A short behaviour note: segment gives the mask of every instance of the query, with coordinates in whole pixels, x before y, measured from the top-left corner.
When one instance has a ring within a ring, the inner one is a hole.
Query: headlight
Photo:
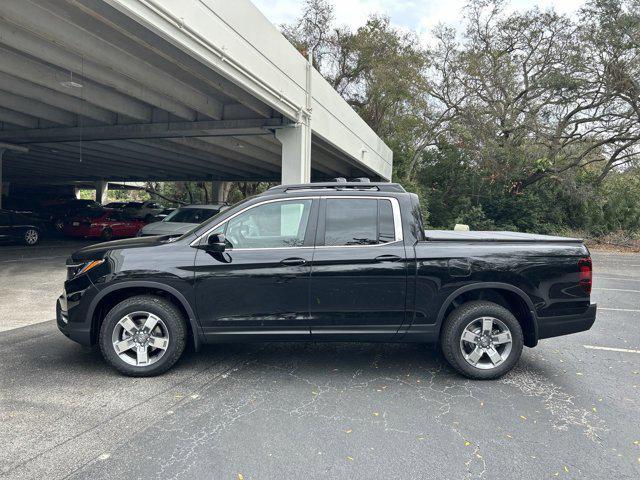
[[[67,265],[67,280],[69,280],[87,272],[92,269],[104,263],[105,259],[100,259],[73,265]]]

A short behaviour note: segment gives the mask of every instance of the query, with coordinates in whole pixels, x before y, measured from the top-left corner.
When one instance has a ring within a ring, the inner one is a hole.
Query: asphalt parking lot
[[[85,240],[76,240],[52,238],[46,238],[40,244],[33,247],[6,244],[0,246],[0,290],[1,294],[0,309],[0,332],[48,320],[55,318],[55,302],[60,293],[66,275],[65,260],[74,251],[93,242]]]
[[[124,378],[105,365],[97,351],[72,343],[57,331],[53,319],[55,301],[64,277],[64,259],[79,243],[50,242],[34,249],[0,246],[0,475],[9,478],[199,478],[222,479],[303,478],[432,478],[436,479],[591,478],[640,478],[640,254],[594,253],[595,285],[593,297],[600,307],[596,323],[590,332],[543,341],[536,349],[526,349],[518,368],[502,379],[490,382],[468,381],[451,372],[438,353],[419,345],[387,344],[280,344],[207,346],[198,354],[189,353],[165,376],[147,379]]]

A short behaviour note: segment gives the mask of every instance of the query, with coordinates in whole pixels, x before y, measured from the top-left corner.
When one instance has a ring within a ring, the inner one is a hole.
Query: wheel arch
[[[202,333],[194,311],[187,299],[176,288],[159,282],[147,281],[127,281],[104,288],[92,301],[86,316],[91,319],[91,343],[96,344],[101,322],[106,314],[113,306],[127,298],[138,295],[151,295],[160,296],[172,302],[184,315],[187,320],[188,335],[192,338],[195,351],[199,350],[202,340]]]
[[[460,304],[473,300],[483,299],[495,302],[509,309],[518,320],[522,327],[524,338],[524,342],[527,347],[533,347],[537,345],[538,339],[538,328],[534,305],[529,296],[521,289],[513,285],[497,282],[484,282],[460,287],[448,296],[439,309],[437,320],[437,325],[441,328],[442,324],[450,312]]]

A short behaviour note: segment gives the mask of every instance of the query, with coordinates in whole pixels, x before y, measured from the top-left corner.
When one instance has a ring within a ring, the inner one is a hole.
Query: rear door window
[[[395,228],[393,210],[390,200],[367,199],[327,198],[326,202],[325,225],[324,246],[343,246],[376,245],[395,241]]]

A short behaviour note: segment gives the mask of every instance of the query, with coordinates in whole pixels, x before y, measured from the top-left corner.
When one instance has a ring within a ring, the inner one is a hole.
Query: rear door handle
[[[375,257],[375,261],[380,262],[397,262],[402,260],[402,257],[396,255],[386,254],[385,255],[381,255],[377,257]]]
[[[293,258],[288,258],[283,260],[280,262],[282,265],[289,266],[298,266],[303,265],[307,263],[305,259],[297,257],[291,257]]]

